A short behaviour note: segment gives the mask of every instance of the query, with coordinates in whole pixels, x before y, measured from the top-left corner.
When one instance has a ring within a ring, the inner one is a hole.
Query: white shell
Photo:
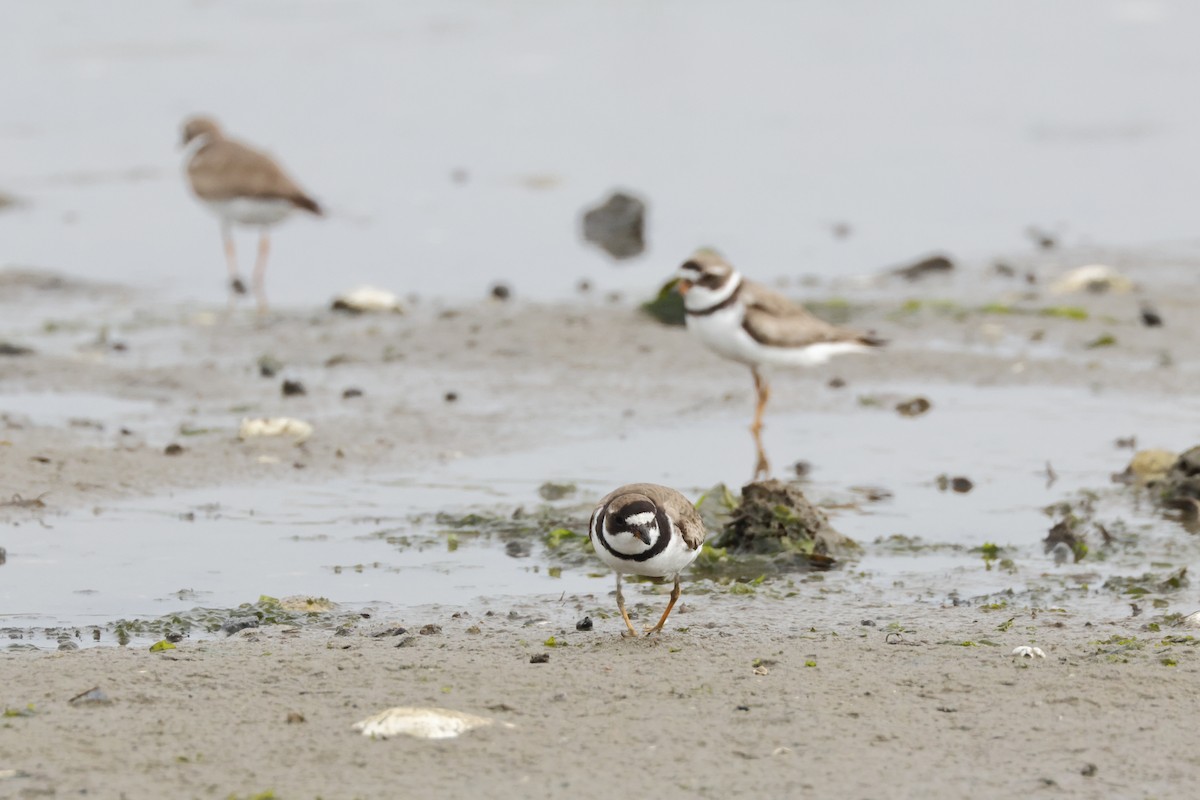
[[[1197,611],[1182,618],[1181,623],[1183,625],[1193,627],[1200,627],[1200,611]]]
[[[335,298],[335,304],[352,311],[361,312],[399,312],[403,310],[399,299],[393,292],[369,286],[360,286]]]
[[[1050,291],[1057,294],[1072,293],[1097,288],[1121,293],[1130,291],[1133,287],[1133,283],[1110,266],[1099,264],[1090,264],[1071,270],[1050,286]]]
[[[1020,646],[1013,649],[1011,655],[1014,656],[1028,658],[1047,658],[1044,652],[1041,648],[1029,646]]]
[[[354,729],[369,737],[387,738],[401,734],[424,739],[443,739],[454,738],[465,732],[494,724],[496,720],[447,709],[428,707],[393,707],[353,724]],[[504,727],[513,728],[512,723],[501,723]]]
[[[238,434],[239,438],[244,440],[248,438],[290,436],[298,443],[305,441],[312,435],[313,431],[312,425],[302,420],[286,417],[276,417],[274,418],[246,418],[242,420]]]

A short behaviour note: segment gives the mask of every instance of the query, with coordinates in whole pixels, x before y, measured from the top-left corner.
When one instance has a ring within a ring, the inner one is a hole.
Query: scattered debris
[[[18,494],[13,494],[10,500],[0,502],[0,507],[7,507],[27,509],[35,508],[39,509],[47,507],[43,499],[50,492],[44,492],[36,497],[27,499]]]
[[[1179,621],[1180,626],[1194,627],[1200,627],[1200,611],[1196,611],[1183,617]]]
[[[1135,435],[1133,436],[1117,438],[1114,442],[1115,447],[1136,450],[1137,444],[1137,439]]]
[[[456,402],[459,398],[458,393],[453,391],[449,391],[444,394],[444,402],[451,403]]]
[[[1092,264],[1076,268],[1066,273],[1050,286],[1050,292],[1057,294],[1062,294],[1086,291],[1097,293],[1109,291],[1120,293],[1129,292],[1133,287],[1134,283],[1110,266],[1098,264]]]
[[[586,616],[578,621],[575,626],[577,631],[591,631],[593,628],[593,622],[590,616]]]
[[[286,717],[285,722],[288,724],[295,724],[304,723],[306,720],[303,714],[295,711],[289,711]]]
[[[495,724],[495,720],[448,709],[428,707],[393,707],[356,723],[351,727],[366,736],[384,738],[400,735],[405,735],[421,739],[445,739],[454,738],[470,730]],[[515,728],[511,723],[500,723],[503,728]]]
[[[283,397],[298,396],[303,396],[307,394],[305,386],[298,380],[285,379],[282,383],[281,388],[281,392]]]
[[[177,456],[183,454],[184,450],[183,446],[177,443],[169,443],[164,449],[164,454],[168,456]]]
[[[0,341],[0,356],[24,356],[34,354],[34,349],[4,341]]]
[[[509,286],[503,283],[495,283],[490,290],[490,294],[492,298],[501,301],[508,301],[511,297],[511,290]]]
[[[1074,517],[1067,517],[1054,525],[1042,543],[1045,554],[1053,554],[1057,565],[1065,562],[1067,557],[1072,556],[1075,563],[1083,559],[1088,553],[1088,548],[1085,534],[1075,532],[1079,521]]]
[[[572,483],[556,483],[551,481],[547,481],[538,488],[538,494],[543,500],[550,501],[557,501],[573,494],[577,491],[577,486]]]
[[[893,408],[902,416],[907,417],[915,417],[920,416],[928,412],[932,406],[931,402],[927,398],[921,397],[915,397],[899,403]]]
[[[110,698],[97,686],[81,692],[68,700],[69,704],[74,706],[103,705],[112,704]]]
[[[1125,470],[1112,476],[1113,482],[1142,487],[1159,483],[1164,480],[1178,459],[1178,455],[1170,451],[1158,449],[1147,449],[1135,453]]]
[[[539,664],[548,663],[550,660],[550,653],[537,653],[530,656],[529,663],[534,664]]]
[[[1105,333],[1098,336],[1094,339],[1085,344],[1085,349],[1096,349],[1115,346],[1118,340],[1111,334]]]
[[[350,399],[362,397],[364,393],[363,390],[355,387],[345,388],[342,394],[343,399]]]
[[[270,355],[264,355],[259,357],[257,363],[260,376],[264,378],[273,378],[284,366],[282,362]]]
[[[630,258],[641,254],[645,248],[645,225],[646,205],[642,200],[633,195],[618,191],[610,195],[604,203],[585,212],[582,223],[584,240],[599,246],[613,258],[619,260]]]
[[[7,556],[6,549],[0,546],[0,566],[6,565]]]
[[[275,417],[273,418],[246,418],[242,420],[238,435],[241,440],[259,437],[277,437],[286,436],[294,439],[298,445],[307,440],[313,433],[312,425],[302,420],[286,417]]]
[[[1031,646],[1019,646],[1014,648],[1010,655],[1014,657],[1031,658],[1041,658],[1045,660],[1046,656],[1042,648]]]
[[[1033,225],[1026,228],[1026,234],[1040,249],[1047,250],[1054,249],[1057,245],[1057,240],[1055,235],[1050,232]]]
[[[962,476],[951,477],[944,474],[937,476],[936,484],[940,492],[949,489],[957,493],[968,493],[974,488],[974,484],[969,478]]]
[[[369,286],[359,286],[335,298],[331,305],[331,310],[357,315],[367,313],[403,313],[403,307],[397,295],[387,290]]]
[[[944,274],[952,272],[955,268],[954,263],[944,255],[938,254],[915,262],[909,265],[891,270],[891,274],[908,280],[913,281],[935,274]]]
[[[530,557],[532,550],[532,546],[528,541],[522,540],[511,540],[506,543],[505,550],[507,556],[515,558],[521,558]]]
[[[1164,323],[1162,318],[1156,310],[1147,303],[1142,303],[1140,310],[1140,318],[1144,326],[1149,327],[1162,327]]]
[[[440,625],[431,623],[423,626],[419,631],[419,635],[435,635],[443,633]]]
[[[671,278],[661,286],[654,299],[644,302],[640,306],[641,310],[662,324],[673,326],[684,326],[686,322],[686,315],[683,297],[676,289],[678,282],[678,278]]]
[[[298,595],[285,597],[278,600],[278,607],[287,611],[306,613],[327,613],[337,609],[338,605],[326,598]]]

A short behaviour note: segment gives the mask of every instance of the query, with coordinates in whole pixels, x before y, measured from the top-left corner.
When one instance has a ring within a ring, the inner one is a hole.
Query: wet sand
[[[8,651],[0,655],[0,797],[79,794],[114,796],[248,797],[270,790],[278,797],[491,796],[612,796],[615,792],[697,796],[987,797],[1034,791],[1069,797],[1151,797],[1179,791],[1200,777],[1189,734],[1197,711],[1195,642],[1184,629],[1151,630],[1145,618],[1019,607],[1001,615],[976,607],[886,602],[803,584],[785,600],[710,594],[691,597],[658,641],[624,641],[612,617],[612,597],[579,595],[395,612],[345,631],[263,629],[216,641],[186,640],[166,654],[111,646],[75,652]],[[242,313],[167,307],[120,287],[46,286],[10,273],[4,338],[34,347],[35,355],[6,357],[1,387],[6,395],[34,396],[27,411],[6,416],[0,470],[2,494],[43,503],[0,508],[6,522],[26,525],[64,510],[189,488],[353,477],[678,422],[694,421],[697,436],[716,411],[751,410],[749,376],[696,347],[681,330],[661,328],[624,305],[586,298],[564,305],[480,303],[451,308],[417,307],[405,316],[347,318],[319,310],[280,312],[264,325]],[[1152,280],[1143,292],[1169,323],[1159,330],[1139,324],[1136,295],[1021,298],[1022,288],[1002,279],[981,280],[986,296],[1035,309],[1069,302],[1089,308],[1085,322],[1031,313],[982,313],[975,288],[937,283],[852,294],[848,320],[894,340],[884,357],[843,360],[823,371],[778,373],[772,413],[859,404],[857,391],[938,385],[1112,388],[1130,395],[1129,430],[1136,430],[1137,397],[1193,399],[1200,388],[1200,332],[1189,323],[1194,286],[1185,280]],[[497,717],[518,727],[478,730],[451,742],[371,741],[351,731],[351,723],[395,705],[434,705]],[[89,393],[134,404],[118,414],[72,423],[39,422],[41,394]],[[234,434],[243,415],[306,418],[316,431],[302,447],[279,441],[239,442]],[[953,297],[957,308],[905,308],[909,296]],[[97,685],[112,703],[78,708],[67,701]],[[1009,653],[1017,645],[1039,645],[1047,659],[1015,662]],[[257,374],[260,355],[277,358],[285,369],[270,380]],[[282,397],[284,376],[304,382],[306,396]],[[596,618],[595,631],[574,631],[584,613]],[[1117,338],[1113,348],[1086,347],[1105,333]],[[410,630],[402,636],[371,637],[397,624]],[[1195,443],[1199,431],[1180,431],[1180,449]],[[826,387],[834,375],[847,381],[849,391]]]
[[[607,797],[646,794],[685,797],[961,798],[1043,794],[1059,797],[1159,797],[1185,793],[1200,771],[1191,734],[1199,707],[1195,640],[1173,645],[1132,621],[1084,621],[1071,613],[1020,615],[1006,632],[996,630],[1002,616],[971,608],[875,607],[807,598],[785,605],[750,600],[694,601],[659,641],[623,640],[616,619],[598,620],[593,632],[575,632],[574,621],[593,606],[609,607],[609,598],[581,598],[513,607],[501,604],[454,614],[429,609],[398,620],[366,621],[347,636],[277,629],[244,632],[226,641],[184,644],[164,654],[107,647],[66,654],[0,655],[4,703],[12,710],[32,707],[32,715],[6,718],[0,732],[1,769],[18,769],[19,777],[0,777],[0,796],[255,797],[266,790],[281,798],[350,797]],[[433,706],[484,715],[517,727],[473,730],[454,740],[368,739],[350,725],[390,706]],[[112,702],[101,706],[72,706],[68,699],[97,685]],[[1046,659],[1013,659],[1013,646],[1040,645]],[[401,636],[370,637],[398,623],[411,629]],[[415,633],[428,623],[441,626],[440,634]],[[549,653],[548,663],[529,663],[539,653]]]

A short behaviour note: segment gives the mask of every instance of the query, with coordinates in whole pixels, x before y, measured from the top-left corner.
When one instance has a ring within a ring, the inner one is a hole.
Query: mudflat
[[[683,606],[656,640],[624,640],[608,589],[373,610],[350,624],[251,628],[225,638],[190,637],[161,652],[109,644],[57,652],[25,648],[0,652],[0,796],[197,797],[610,797],[618,793],[692,796],[997,797],[1026,792],[1068,797],[1159,797],[1187,792],[1200,776],[1190,733],[1198,711],[1196,641],[1181,619],[1194,602],[1183,573],[1169,591],[1097,597],[1090,577],[1055,574],[1057,591],[978,600],[950,594],[936,571],[902,590],[882,591],[851,566],[822,581],[798,580],[758,594],[684,590]],[[322,310],[281,312],[266,320],[208,309],[161,307],[138,292],[8,272],[4,338],[34,351],[5,357],[0,390],[26,405],[5,415],[0,458],[4,521],[24,531],[66,513],[191,489],[290,483],[311,486],[605,436],[632,438],[667,424],[695,433],[752,406],[749,376],[624,304],[589,298],[562,304],[485,303],[415,308],[405,315],[345,317]],[[975,285],[865,290],[823,308],[893,340],[881,358],[842,360],[829,369],[777,374],[766,445],[781,469],[801,453],[772,451],[771,414],[870,407],[874,395],[954,387],[982,395],[1008,387],[1116,392],[1130,411],[1100,438],[1138,431],[1140,404],[1168,402],[1186,410],[1200,392],[1200,333],[1191,322],[1194,288],[1174,269],[1141,275],[1141,294],[1086,294],[1062,301],[993,276]],[[494,718],[497,724],[442,741],[364,738],[352,724],[392,706],[433,706]],[[306,419],[315,432],[301,447],[288,440],[239,441],[241,418],[280,415]],[[1154,529],[1170,543],[1176,568],[1195,558],[1184,527]],[[53,420],[54,397],[93,402],[91,415]],[[643,585],[632,595],[645,619],[665,602],[661,591]],[[1017,566],[1032,584],[1052,566],[1042,555],[1023,553]],[[1139,301],[1152,302],[1168,325],[1147,328],[1137,316]],[[1144,500],[1105,484],[1111,502],[1130,508]],[[1200,441],[1195,427],[1179,431],[1178,450]],[[997,436],[1022,423],[997,410]],[[1118,471],[1129,455],[1114,448],[1105,470]],[[283,396],[284,378],[304,384],[304,395]],[[851,458],[868,443],[846,439],[841,458]],[[1045,658],[1012,655],[1021,646],[1039,647]],[[96,686],[102,698],[71,700]],[[0,578],[20,565],[11,553]]]

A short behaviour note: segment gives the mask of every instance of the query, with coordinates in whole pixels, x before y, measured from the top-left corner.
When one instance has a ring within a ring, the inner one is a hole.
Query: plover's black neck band
[[[695,310],[685,308],[687,316],[707,316],[729,307],[736,302],[744,285],[740,282],[727,298],[713,305],[706,308]]]
[[[596,536],[599,540],[601,545],[612,555],[621,560],[637,562],[647,561],[663,552],[669,544],[673,534],[671,521],[661,507],[656,509],[656,518],[659,534],[657,539],[652,547],[638,554],[630,554],[619,552],[612,547],[607,540],[605,525],[608,510],[606,506],[599,514],[595,524]]]

